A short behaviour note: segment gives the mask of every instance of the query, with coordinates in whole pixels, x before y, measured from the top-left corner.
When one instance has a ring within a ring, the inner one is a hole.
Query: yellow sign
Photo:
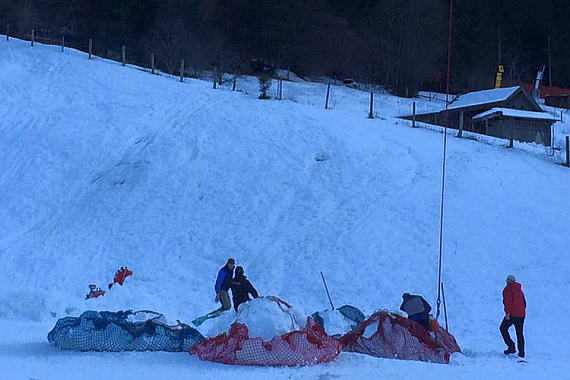
[[[495,84],[495,88],[501,88],[502,84],[502,76],[504,72],[504,67],[501,63],[501,65],[498,65],[496,76]]]

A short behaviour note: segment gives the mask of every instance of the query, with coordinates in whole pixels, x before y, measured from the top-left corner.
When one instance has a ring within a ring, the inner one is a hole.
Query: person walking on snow
[[[235,269],[235,277],[233,278],[231,287],[233,299],[234,307],[236,313],[239,305],[246,302],[250,300],[249,295],[251,294],[254,298],[258,298],[258,293],[251,283],[244,274],[244,268],[238,265]]]
[[[412,295],[408,293],[403,293],[402,297],[403,301],[400,307],[400,309],[408,314],[408,318],[420,324],[429,331],[429,312],[431,311],[431,307],[426,300],[422,297],[418,295]]]
[[[225,311],[231,309],[231,305],[229,296],[228,292],[231,286],[235,261],[233,258],[229,258],[224,266],[219,270],[217,278],[214,287],[216,294],[215,298],[215,302],[221,302],[222,306],[218,309],[211,313],[220,314]]]
[[[526,300],[524,294],[521,289],[521,284],[517,282],[515,276],[509,275],[506,279],[506,285],[502,292],[505,315],[502,321],[499,329],[507,348],[504,352],[504,354],[516,353],[514,343],[509,334],[508,329],[514,324],[517,338],[518,354],[519,357],[524,358],[525,356],[523,329],[526,307]]]

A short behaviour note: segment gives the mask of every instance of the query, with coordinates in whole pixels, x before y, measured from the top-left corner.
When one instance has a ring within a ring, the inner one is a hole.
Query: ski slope
[[[367,119],[368,94],[339,86],[332,87],[333,110],[323,110],[324,84],[285,83],[285,101],[257,101],[254,80],[246,78],[237,83],[242,92],[211,89],[211,83],[187,79],[184,84],[166,75],[152,75],[140,69],[97,58],[89,61],[84,53],[16,40],[0,38],[0,270],[0,365],[5,379],[105,379],[120,373],[125,379],[215,378],[228,375],[235,379],[296,378],[321,379],[417,378],[460,379],[500,378],[535,379],[570,379],[570,344],[562,323],[570,313],[566,291],[570,281],[570,170],[558,165],[539,148],[506,150],[499,145],[449,137],[448,144],[444,234],[444,280],[451,331],[464,351],[447,365],[381,359],[344,353],[332,364],[303,368],[241,368],[203,362],[184,353],[66,353],[48,345],[46,335],[58,318],[88,310],[152,309],[186,322],[215,308],[213,286],[216,274],[227,258],[233,256],[262,295],[276,295],[308,314],[329,307],[318,272],[324,271],[335,305],[352,304],[369,314],[378,309],[398,310],[403,292],[420,293],[434,306],[436,292],[441,170],[442,133],[409,127],[409,123],[396,118],[409,110],[412,101],[385,95],[376,95],[376,119]],[[500,295],[507,275],[513,273],[522,284],[528,304],[525,326],[528,363],[525,367],[503,357],[504,344],[497,329],[503,315]],[[84,301],[90,283],[105,287],[119,266],[129,266],[134,275],[99,299]],[[436,109],[442,105],[416,99],[420,110]],[[556,131],[570,131],[567,124],[558,123]]]

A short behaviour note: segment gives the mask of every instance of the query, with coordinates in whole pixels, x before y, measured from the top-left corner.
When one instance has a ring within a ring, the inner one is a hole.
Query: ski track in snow
[[[377,309],[398,310],[403,291],[423,294],[435,306],[437,268],[442,134],[408,127],[408,123],[394,118],[407,112],[412,101],[384,95],[375,96],[375,120],[366,119],[368,94],[334,85],[331,92],[332,111],[321,110],[325,85],[308,83],[285,84],[285,101],[257,101],[255,79],[241,78],[237,85],[246,92],[214,91],[209,83],[187,79],[185,85],[166,75],[159,76],[98,58],[88,61],[84,53],[39,44],[32,49],[24,41],[0,39],[0,207],[0,331],[0,368],[8,368],[9,379],[107,378],[129,366],[127,377],[141,379],[190,377],[283,378],[331,379],[344,378],[416,378],[420,371],[425,378],[569,378],[568,339],[554,328],[570,312],[564,290],[568,286],[570,233],[569,172],[531,148],[512,149],[449,136],[444,233],[444,279],[451,329],[465,353],[454,357],[450,366],[380,359],[345,353],[332,363],[308,368],[239,368],[204,362],[183,353],[69,353],[50,347],[45,337],[58,318],[88,310],[153,309],[186,322],[215,308],[213,286],[216,273],[228,257],[234,257],[262,295],[276,294],[307,314],[329,307],[318,271],[325,274],[335,305],[352,304],[368,314]],[[530,308],[525,326],[529,364],[525,367],[502,356],[503,344],[497,329],[503,314],[500,295],[505,276],[511,272],[521,280]],[[115,287],[102,298],[84,301],[90,282],[105,287],[118,267],[127,265],[135,272],[122,287]],[[432,110],[439,106],[416,98],[419,110]],[[567,124],[557,125],[556,130],[570,131]]]

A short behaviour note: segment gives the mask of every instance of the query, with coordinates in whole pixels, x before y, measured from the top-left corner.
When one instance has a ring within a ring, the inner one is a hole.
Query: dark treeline
[[[0,23],[10,26],[12,35],[26,37],[34,27],[38,36],[56,39],[64,35],[71,45],[86,50],[88,38],[93,38],[96,55],[115,59],[120,57],[121,45],[127,45],[129,61],[148,66],[150,53],[154,51],[161,69],[170,72],[176,72],[182,58],[188,67],[197,71],[210,69],[215,64],[221,71],[247,73],[251,58],[263,58],[278,68],[290,68],[301,75],[347,78],[383,85],[398,94],[413,93],[419,89],[444,90],[447,50],[449,0],[439,0],[154,0],[0,0]],[[548,67],[550,51],[552,71],[552,85],[570,88],[570,0],[455,0],[454,7],[452,90],[459,91],[492,87],[497,64],[505,65],[504,85],[532,82],[539,67],[546,63],[546,82],[549,78]]]

